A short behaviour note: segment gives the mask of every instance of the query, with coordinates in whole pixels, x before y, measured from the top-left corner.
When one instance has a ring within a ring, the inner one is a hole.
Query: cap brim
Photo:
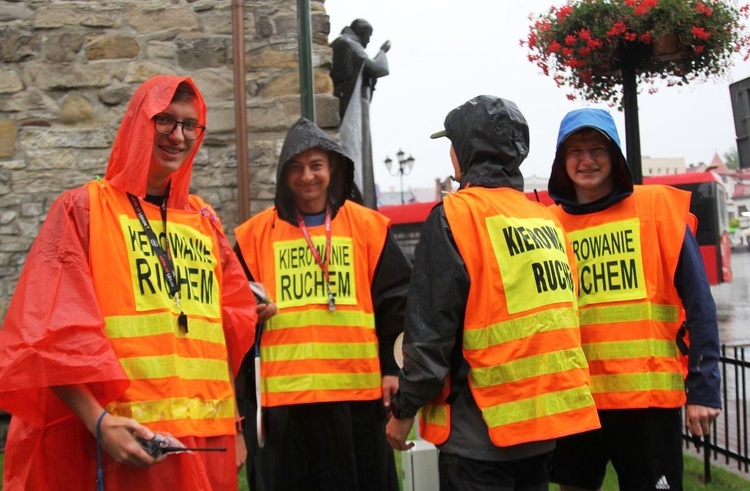
[[[447,131],[445,129],[440,131],[439,131],[432,134],[430,136],[431,139],[435,139],[448,136],[447,135]]]

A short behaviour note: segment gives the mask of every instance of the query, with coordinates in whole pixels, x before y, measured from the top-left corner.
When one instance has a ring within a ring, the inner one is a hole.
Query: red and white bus
[[[690,211],[698,218],[698,227],[696,235],[710,284],[714,285],[732,281],[731,260],[731,245],[729,234],[728,215],[726,205],[727,193],[719,175],[713,172],[698,172],[645,177],[644,184],[664,184],[692,192]],[[423,202],[379,207],[378,211],[390,218],[392,223],[392,230],[397,240],[408,257],[413,260],[415,248],[418,241],[422,224],[437,202]],[[553,203],[546,191],[532,192],[525,192],[529,199],[548,205]]]

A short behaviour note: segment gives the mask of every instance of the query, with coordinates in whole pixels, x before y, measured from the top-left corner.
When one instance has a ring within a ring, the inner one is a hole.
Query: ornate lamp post
[[[392,159],[387,155],[384,163],[390,175],[399,175],[400,179],[400,190],[401,204],[404,204],[403,175],[409,175],[413,167],[415,160],[410,154],[408,158],[404,158],[405,154],[400,148],[396,155],[398,160],[398,168],[392,171],[393,163]]]

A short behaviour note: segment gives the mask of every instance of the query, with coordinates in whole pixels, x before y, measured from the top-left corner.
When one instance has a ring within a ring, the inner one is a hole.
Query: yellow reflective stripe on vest
[[[592,393],[619,392],[642,392],[658,390],[684,390],[684,379],[680,373],[653,372],[652,373],[615,374],[603,375],[596,375],[592,376]]]
[[[265,392],[271,393],[305,391],[314,390],[353,390],[367,388],[380,387],[381,383],[381,375],[378,371],[377,373],[355,374],[307,374],[288,376],[270,377],[264,380],[264,386]]]
[[[129,379],[133,380],[177,377],[188,380],[209,380],[227,382],[227,360],[221,360],[186,358],[182,358],[172,355],[166,356],[157,356],[130,358],[124,358],[119,360]]]
[[[552,309],[503,322],[491,325],[486,328],[465,330],[463,336],[463,345],[465,350],[485,349],[489,347],[525,338],[532,334],[528,326],[537,326],[538,330],[534,330],[533,335],[560,329],[579,328],[574,308],[564,308],[562,309]]]
[[[219,418],[233,418],[235,414],[235,407],[233,398],[221,400],[207,400],[183,398],[171,398],[162,400],[139,402],[112,402],[105,408],[114,415],[131,418],[143,424],[152,422],[182,420],[184,419],[201,420]]]
[[[163,334],[173,334],[177,329],[177,315],[170,312],[128,316],[111,316],[105,318],[105,333],[109,339],[144,337]],[[223,326],[217,322],[210,322],[200,318],[191,317],[189,321],[190,340],[199,340],[225,345]]]
[[[279,329],[305,327],[311,325],[348,326],[359,326],[367,328],[375,328],[375,322],[374,315],[360,311],[338,310],[331,312],[326,307],[325,310],[310,310],[278,313],[269,320],[269,329]]]
[[[492,406],[483,410],[485,420],[490,428],[553,415],[584,408],[588,406],[593,406],[594,403],[587,386],[544,394],[539,396]]]
[[[378,357],[377,343],[364,343],[360,344],[344,343],[305,343],[303,344],[293,344],[273,346],[265,346],[261,345],[261,357],[264,362],[271,361],[308,360],[327,359],[374,359]]]
[[[439,404],[426,403],[420,410],[422,419],[426,422],[430,424],[442,426],[447,426],[447,415],[448,407],[442,404],[438,405]]]
[[[651,320],[658,322],[677,322],[679,319],[679,310],[676,306],[647,303],[637,303],[639,304],[611,305],[596,307],[581,307],[579,313],[581,326],[622,322],[637,322]]]
[[[559,373],[574,369],[588,367],[581,350],[575,349],[570,349],[551,353],[546,353],[508,362],[498,366],[478,369],[471,369],[470,375],[474,388],[481,388],[490,387],[506,383],[510,383],[538,376]]]
[[[674,341],[651,339],[646,340],[606,342],[587,344],[583,345],[583,349],[588,361],[636,358],[655,357],[678,358],[678,350]]]

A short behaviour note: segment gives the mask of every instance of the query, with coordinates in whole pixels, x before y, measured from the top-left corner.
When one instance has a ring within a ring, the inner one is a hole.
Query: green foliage
[[[739,169],[739,157],[737,148],[733,147],[723,154],[723,159],[727,168],[737,170]]]

